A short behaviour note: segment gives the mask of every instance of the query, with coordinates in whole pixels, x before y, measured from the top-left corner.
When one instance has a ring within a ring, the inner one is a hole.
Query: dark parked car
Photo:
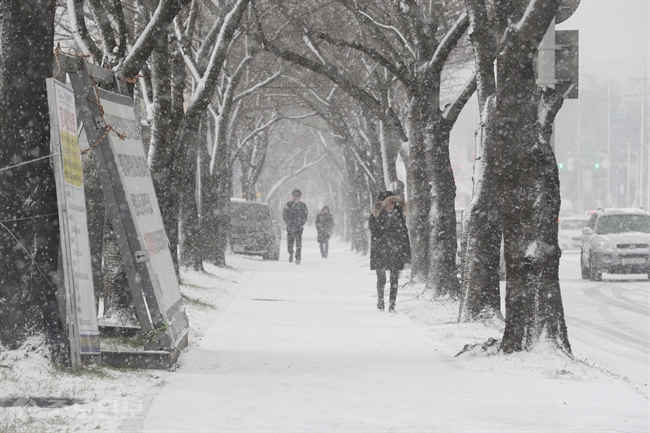
[[[230,206],[231,225],[230,236],[230,244],[234,253],[250,255],[260,255],[266,260],[279,260],[281,233],[281,228],[273,210],[267,203],[254,202],[232,198]]]
[[[647,274],[650,279],[650,214],[638,209],[599,209],[591,217],[587,226],[582,229],[581,252],[581,270],[582,278],[600,282],[603,272],[619,274]]]

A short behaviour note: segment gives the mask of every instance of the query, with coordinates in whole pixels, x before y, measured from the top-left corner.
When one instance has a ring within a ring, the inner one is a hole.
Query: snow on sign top
[[[129,245],[135,261],[137,286],[143,291],[141,295],[144,299],[153,328],[170,332],[171,348],[176,347],[187,331],[188,325],[172,258],[160,211],[141,140],[139,126],[136,119],[131,99],[122,95],[100,90],[100,103],[104,110],[104,119],[121,137],[114,132],[110,132],[108,142],[120,178],[111,180],[115,189],[122,220],[129,219],[134,223],[124,224],[136,232],[127,234]],[[128,209],[119,201],[121,197],[128,205]]]

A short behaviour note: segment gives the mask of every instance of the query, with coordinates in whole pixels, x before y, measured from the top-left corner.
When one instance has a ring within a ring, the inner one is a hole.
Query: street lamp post
[[[607,160],[611,162],[611,83],[612,82],[608,81],[607,96]],[[607,189],[606,204],[608,207],[611,206],[612,199],[611,190],[611,163],[608,163],[606,168],[607,170]]]

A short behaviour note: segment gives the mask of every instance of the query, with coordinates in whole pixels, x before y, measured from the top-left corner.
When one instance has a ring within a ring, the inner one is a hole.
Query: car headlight
[[[601,250],[609,250],[613,249],[611,244],[609,242],[605,241],[598,241],[596,245],[596,249]]]

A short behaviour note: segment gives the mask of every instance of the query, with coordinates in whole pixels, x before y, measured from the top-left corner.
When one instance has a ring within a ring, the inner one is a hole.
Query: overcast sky
[[[575,14],[563,23],[558,25],[557,29],[577,29],[580,33],[580,73],[592,75],[600,79],[611,79],[623,82],[630,78],[642,78],[644,71],[644,61],[647,69],[650,47],[650,0],[582,0]],[[646,73],[650,77],[650,70]]]

